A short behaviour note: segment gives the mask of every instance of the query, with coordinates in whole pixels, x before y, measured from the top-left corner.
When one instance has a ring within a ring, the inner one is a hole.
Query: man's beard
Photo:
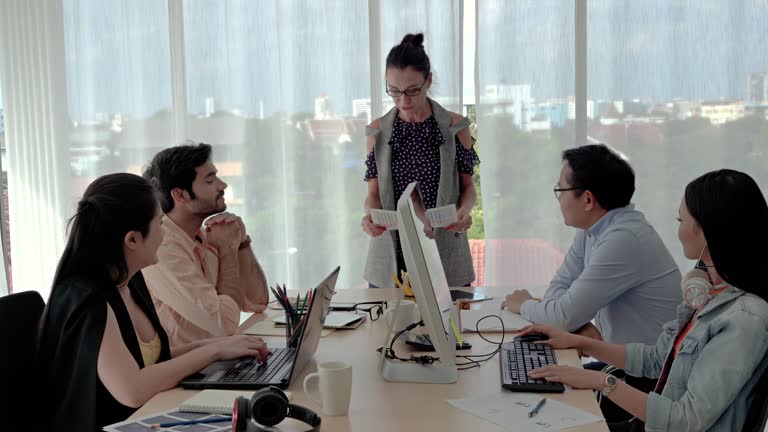
[[[194,213],[198,216],[205,218],[226,211],[227,205],[225,201],[220,207],[217,203],[220,197],[219,196],[214,203],[210,205],[200,206]]]

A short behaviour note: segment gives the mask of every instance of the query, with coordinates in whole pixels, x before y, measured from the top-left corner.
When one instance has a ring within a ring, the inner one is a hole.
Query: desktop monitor
[[[425,210],[416,182],[412,182],[405,190],[398,202],[397,207],[398,230],[408,276],[417,303],[439,361],[427,366],[412,364],[401,364],[403,370],[399,371],[387,370],[388,365],[384,365],[384,378],[393,381],[451,383],[457,381],[457,371],[455,362],[456,344],[450,321],[454,306],[436,243],[425,235],[424,229],[427,218]],[[389,369],[395,369],[392,364]]]

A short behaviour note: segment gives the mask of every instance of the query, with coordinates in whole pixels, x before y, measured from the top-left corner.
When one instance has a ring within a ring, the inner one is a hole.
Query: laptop
[[[271,355],[266,363],[259,363],[253,358],[215,362],[198,373],[184,379],[181,383],[182,388],[199,389],[245,389],[249,390],[272,386],[286,388],[290,383],[292,376],[299,374],[312,358],[318,346],[320,337],[329,308],[340,268],[339,266],[319,284],[310,304],[305,328],[301,335],[296,348],[274,348]]]

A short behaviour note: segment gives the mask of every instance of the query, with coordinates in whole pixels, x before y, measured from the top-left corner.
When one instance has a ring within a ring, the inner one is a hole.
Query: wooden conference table
[[[506,429],[453,407],[445,400],[484,396],[500,390],[499,361],[497,356],[477,368],[459,372],[459,380],[453,384],[392,383],[384,381],[379,372],[380,359],[376,349],[382,346],[387,335],[387,323],[383,317],[376,321],[368,319],[355,330],[336,330],[321,339],[314,360],[302,371],[293,377],[287,390],[293,393],[293,403],[308,407],[322,415],[322,431],[342,432],[347,431],[476,431],[500,432]],[[334,417],[323,415],[317,405],[305,396],[302,386],[305,375],[316,371],[317,364],[328,360],[341,360],[353,365],[352,397],[348,417]],[[400,293],[394,288],[336,290],[333,302],[354,302],[387,300],[391,308]],[[164,410],[172,409],[199,391],[176,388],[157,395],[135,413],[133,418]],[[552,398],[602,417],[592,391],[584,390],[567,390],[561,394],[547,394],[547,398]],[[496,348],[473,333],[464,333],[464,337],[474,348],[462,353],[485,354]],[[582,366],[576,350],[557,350],[558,364]],[[305,431],[310,427],[292,419],[287,419],[274,429],[282,431]],[[570,431],[608,431],[605,421],[567,430]],[[502,290],[476,288],[488,295],[496,295],[490,302],[499,303],[503,297]],[[251,317],[241,325],[241,331],[251,327],[254,323],[267,318],[263,313]],[[284,337],[264,337],[265,341],[284,344]],[[488,339],[497,340],[500,334],[490,333]],[[399,350],[395,349],[403,356],[407,351],[404,344]],[[267,316],[281,312],[268,309]]]

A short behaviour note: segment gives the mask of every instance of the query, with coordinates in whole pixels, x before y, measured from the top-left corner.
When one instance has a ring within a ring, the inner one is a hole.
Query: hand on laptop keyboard
[[[236,359],[242,357],[253,357],[260,361],[266,360],[270,352],[262,338],[250,335],[234,335],[223,338],[218,341],[211,344],[211,348],[215,350],[217,360],[227,360]]]

